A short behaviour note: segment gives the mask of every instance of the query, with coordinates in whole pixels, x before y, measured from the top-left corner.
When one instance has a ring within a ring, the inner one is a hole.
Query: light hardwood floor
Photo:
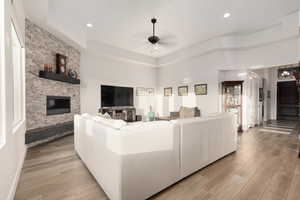
[[[242,134],[239,140],[239,150],[203,169],[154,196],[150,199],[157,200],[247,200],[300,200],[300,160],[297,155],[299,139],[296,135],[287,135],[274,133],[262,132],[255,128]],[[73,140],[73,136],[69,136],[62,139],[40,146],[29,149],[27,155],[16,195],[16,200],[77,200],[81,199],[86,200],[99,200],[108,199],[102,190],[77,156],[74,151]]]

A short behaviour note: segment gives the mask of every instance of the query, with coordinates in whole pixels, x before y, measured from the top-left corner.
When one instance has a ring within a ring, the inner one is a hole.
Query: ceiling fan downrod
[[[159,37],[155,35],[155,24],[157,21],[157,19],[153,18],[152,17],[151,22],[153,25],[153,35],[149,37],[148,36],[148,41],[152,44],[154,45],[155,44],[159,42],[160,38]]]

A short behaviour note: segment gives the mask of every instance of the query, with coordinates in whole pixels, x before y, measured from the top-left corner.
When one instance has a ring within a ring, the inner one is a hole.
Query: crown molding
[[[300,29],[299,25],[300,17],[300,12],[295,12],[281,20],[281,23],[275,24],[266,28],[258,30],[259,31],[240,34],[235,33],[224,35],[217,37],[195,44],[162,57],[157,58],[157,63],[158,67],[162,67],[170,65],[190,59],[196,57],[203,56],[209,54],[218,52],[233,51],[244,51],[274,44],[287,41],[300,39],[299,36]]]
[[[195,57],[202,56],[216,52],[233,51],[243,51],[290,40],[299,37],[300,27],[300,14],[299,10],[296,11],[283,18],[279,23],[253,31],[249,31],[241,33],[233,33],[216,37],[205,41],[200,42],[161,57],[153,57],[127,50],[101,43],[98,41],[89,41],[86,36],[80,38],[73,34],[64,27],[60,27],[59,24],[55,24],[48,16],[49,7],[48,0],[27,0],[35,3],[27,3],[23,5],[37,5],[33,8],[26,8],[27,11],[26,16],[32,21],[54,35],[70,44],[81,51],[91,51],[100,56],[103,56],[112,59],[141,64],[141,65],[153,67],[163,67]],[[29,12],[38,12],[39,19],[35,19],[31,13]]]
[[[134,63],[150,67],[157,67],[157,65],[156,58],[130,51],[116,47],[106,44],[101,43],[96,41],[88,41],[86,47],[85,51],[89,53],[89,52],[94,54],[95,55],[101,56],[116,60]]]

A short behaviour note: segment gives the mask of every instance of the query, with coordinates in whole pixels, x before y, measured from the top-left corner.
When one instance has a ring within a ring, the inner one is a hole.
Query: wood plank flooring
[[[242,134],[239,139],[239,150],[236,152],[220,160],[177,183],[151,198],[153,200],[300,200],[300,159],[298,159],[299,140],[297,135],[293,134],[289,135],[259,131],[259,128],[255,128]],[[40,146],[29,149],[27,155],[15,199],[20,200],[77,200],[81,199],[86,200],[101,200],[108,199],[101,188],[94,179],[77,156],[74,150],[73,141],[73,136],[69,136],[59,140]]]

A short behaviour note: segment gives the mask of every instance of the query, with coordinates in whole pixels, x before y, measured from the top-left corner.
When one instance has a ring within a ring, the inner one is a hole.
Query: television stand
[[[136,121],[136,109],[134,107],[128,106],[129,107],[125,106],[126,107],[103,107],[99,109],[99,113],[106,114],[104,113],[108,113],[111,117],[113,119],[121,119],[127,122],[131,122]]]

